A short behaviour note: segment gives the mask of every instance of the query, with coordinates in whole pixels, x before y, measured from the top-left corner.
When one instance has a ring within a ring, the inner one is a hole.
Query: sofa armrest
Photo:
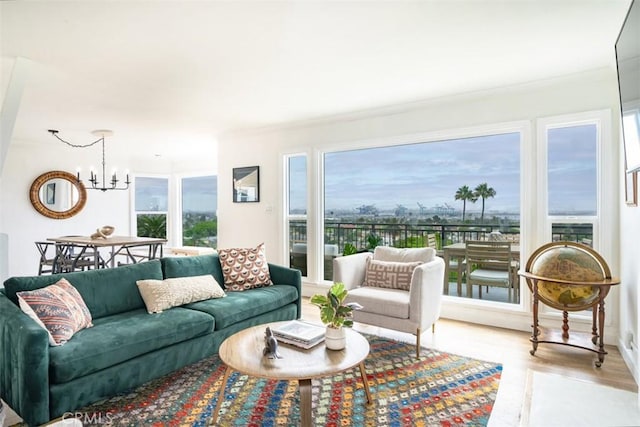
[[[342,282],[347,290],[361,286],[364,282],[366,269],[366,260],[373,255],[370,253],[367,252],[361,253],[338,257],[333,260],[333,282]]]
[[[47,331],[21,311],[19,307],[13,303],[4,295],[0,295],[0,396],[30,425],[38,425],[49,421],[49,344]]]
[[[283,266],[269,263],[269,273],[274,284],[283,285],[290,285],[297,288],[298,294],[297,308],[298,312],[297,318],[301,318],[302,314],[301,301],[302,295],[301,284],[302,286],[301,273],[299,270],[290,268]]]
[[[443,259],[436,256],[433,260],[423,264],[416,268],[413,273],[410,291],[410,318],[420,325],[421,330],[434,323],[439,318],[441,309],[442,301],[444,273],[445,264]]]

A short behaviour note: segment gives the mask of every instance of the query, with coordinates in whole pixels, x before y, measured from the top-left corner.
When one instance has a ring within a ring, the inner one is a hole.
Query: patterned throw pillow
[[[363,286],[367,286],[384,288],[397,289],[409,291],[413,272],[416,268],[422,264],[421,262],[395,262],[379,261],[368,258],[365,273],[365,281]]]
[[[64,277],[54,284],[37,290],[18,292],[17,294],[21,310],[28,315],[48,332],[50,345],[55,346],[64,344],[79,330],[93,326],[90,312],[78,291]]]
[[[224,285],[228,291],[241,291],[268,286],[273,284],[270,277],[269,270],[264,250],[264,242],[255,248],[243,248],[219,249],[218,253],[224,277]]]
[[[212,275],[203,275],[187,277],[173,278],[161,280],[150,279],[144,280],[138,280],[136,283],[149,313],[160,313],[164,310],[189,303],[208,299],[225,297],[226,295],[224,291],[216,281]]]

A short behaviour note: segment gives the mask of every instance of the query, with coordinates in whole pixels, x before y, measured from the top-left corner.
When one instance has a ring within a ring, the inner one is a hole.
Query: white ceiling
[[[224,131],[285,123],[521,83],[614,65],[614,44],[631,0],[581,0],[331,1],[82,1],[0,1],[1,85],[3,100],[16,56],[29,59],[29,73],[14,130],[14,143],[52,143],[46,129],[61,129],[61,136],[88,142],[92,129],[113,129],[118,144],[131,149],[136,142],[153,143],[155,153],[192,155],[200,144],[210,144]]]

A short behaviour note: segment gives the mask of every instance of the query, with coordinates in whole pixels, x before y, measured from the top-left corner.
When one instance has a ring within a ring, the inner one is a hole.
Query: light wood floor
[[[540,344],[535,356],[531,356],[530,333],[486,326],[451,320],[442,319],[437,322],[434,335],[430,329],[422,334],[421,346],[489,361],[498,362],[503,365],[503,372],[500,383],[498,397],[491,416],[490,426],[520,426],[521,411],[525,398],[529,371],[553,373],[633,392],[637,392],[638,388],[616,347],[610,346],[605,347],[608,353],[601,368],[594,368],[595,353],[565,346],[549,344]],[[357,323],[353,328],[360,331],[403,341],[415,343],[415,337],[412,335]],[[303,320],[319,322],[319,309],[303,298]]]

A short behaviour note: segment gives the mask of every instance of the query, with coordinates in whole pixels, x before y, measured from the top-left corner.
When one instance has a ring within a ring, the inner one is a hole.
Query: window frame
[[[183,200],[182,196],[183,184],[184,179],[204,177],[215,176],[219,179],[219,174],[208,172],[191,172],[189,173],[176,174],[174,178],[175,182],[175,204],[174,202],[175,208],[175,226],[172,231],[172,241],[176,242],[176,246],[184,246],[183,225],[183,220],[182,216],[183,212]],[[216,190],[216,196],[218,199],[218,193],[219,187]],[[215,210],[216,218],[218,215],[218,209]]]
[[[164,174],[142,173],[133,174],[132,189],[134,190],[130,192],[130,228],[132,235],[137,236],[137,216],[140,214],[165,214],[167,218],[166,222],[167,232],[167,246],[183,246],[182,231],[182,179],[207,176],[219,176],[218,173],[208,172],[193,172],[177,174]],[[137,178],[158,178],[167,180],[167,211],[136,211],[135,188]]]
[[[172,190],[171,192],[172,182],[171,175],[161,174],[152,174],[141,173],[133,175],[132,186],[132,191],[130,191],[131,214],[130,215],[130,229],[133,236],[138,236],[137,223],[137,219],[138,215],[162,214],[166,214],[166,232],[167,244],[171,244],[172,240],[172,235],[173,223],[170,212],[173,204],[172,201]],[[136,211],[136,183],[138,178],[142,178],[167,179],[167,211]]]
[[[308,247],[314,247],[308,250],[308,270],[307,281],[314,285],[328,286],[331,282],[323,279],[324,271],[323,265],[324,261],[324,155],[327,153],[413,144],[437,142],[510,133],[520,133],[520,187],[521,259],[526,259],[523,254],[528,253],[524,249],[527,243],[525,229],[528,219],[527,210],[523,207],[531,203],[528,199],[528,194],[525,190],[527,185],[524,179],[524,173],[530,169],[525,163],[526,155],[531,152],[530,145],[531,122],[527,121],[513,121],[508,122],[457,129],[452,129],[408,135],[392,136],[384,138],[343,142],[338,144],[328,144],[313,150],[311,158],[308,158],[308,175],[309,199],[308,212],[317,214],[308,215],[307,221]],[[508,305],[512,309],[523,310],[523,298],[519,304],[507,304],[453,297],[444,297],[462,305]],[[289,236],[287,231],[285,237],[287,243]],[[289,187],[283,187],[286,192]],[[287,204],[283,209],[289,209]]]
[[[610,247],[603,239],[603,235],[611,235],[611,230],[603,230],[603,225],[609,220],[603,206],[611,206],[615,202],[609,192],[603,192],[603,188],[608,188],[608,179],[604,172],[604,165],[612,165],[611,150],[604,149],[612,144],[607,139],[611,132],[611,110],[599,110],[565,115],[552,116],[538,119],[537,126],[538,194],[537,193],[538,205],[537,214],[539,219],[542,232],[538,233],[537,247],[552,240],[552,223],[578,223],[593,224],[593,248],[599,252],[610,251]],[[549,215],[548,180],[548,130],[552,129],[572,127],[581,125],[595,125],[597,130],[596,151],[596,203],[596,215]]]
[[[284,242],[284,250],[286,254],[284,258],[289,260],[289,266],[291,263],[291,254],[289,246],[289,242],[291,242],[290,223],[291,220],[305,220],[307,223],[307,251],[306,255],[307,263],[307,275],[302,276],[306,278],[309,277],[309,268],[311,267],[309,259],[309,217],[308,213],[310,212],[309,205],[310,192],[309,175],[309,153],[305,152],[284,153],[281,157],[283,164],[283,188],[282,192],[283,196],[283,218]],[[290,159],[304,156],[307,179],[306,198],[306,208],[307,214],[302,215],[290,214],[290,188],[291,180]]]
[[[618,169],[616,161],[617,150],[611,142],[611,109],[605,109],[546,117],[537,119],[537,151],[538,191],[536,196],[538,200],[537,215],[539,223],[538,232],[534,236],[537,247],[552,240],[552,227],[554,223],[592,224],[593,230],[593,236],[592,247],[609,263],[609,267],[615,272],[613,239],[607,239],[603,237],[613,235],[615,218],[613,209],[604,209],[605,206],[614,206],[619,200],[615,191],[603,191],[615,185]],[[596,193],[596,215],[548,215],[548,129],[594,124],[597,130],[596,151]],[[558,311],[542,304],[541,312],[550,317],[557,318],[562,315]],[[591,321],[591,312],[572,313],[577,320],[585,322]],[[611,310],[617,310],[617,301],[613,299]],[[613,321],[610,315],[606,320],[606,325],[611,325]],[[616,293],[617,289],[612,289],[612,294]]]

